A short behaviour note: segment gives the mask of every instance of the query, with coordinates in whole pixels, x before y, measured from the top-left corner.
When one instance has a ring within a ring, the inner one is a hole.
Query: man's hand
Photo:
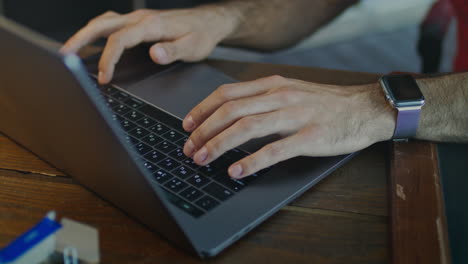
[[[192,133],[184,148],[184,153],[200,165],[205,165],[213,161],[225,152],[252,139],[274,134],[282,134],[282,139],[267,145],[258,151],[230,166],[229,173],[231,177],[242,178],[281,161],[297,156],[329,156],[349,153],[360,150],[376,142],[386,140],[392,137],[395,126],[396,112],[385,99],[382,89],[379,84],[344,87],[312,83],[275,76],[248,82],[224,85],[220,87],[191,111],[184,120],[183,125],[185,130]]]
[[[236,20],[234,15],[228,15],[228,11],[220,6],[209,5],[195,8],[164,11],[152,10],[138,10],[128,14],[122,15],[112,12],[108,12],[91,20],[88,24],[67,41],[60,51],[64,53],[74,53],[78,51],[84,46],[89,44],[102,37],[109,37],[99,64],[99,70],[98,79],[101,84],[109,83],[112,78],[115,66],[124,50],[135,46],[143,42],[157,42],[150,48],[149,53],[153,61],[160,64],[168,64],[177,60],[190,61],[197,61],[206,58],[212,51],[215,46],[234,30]]]

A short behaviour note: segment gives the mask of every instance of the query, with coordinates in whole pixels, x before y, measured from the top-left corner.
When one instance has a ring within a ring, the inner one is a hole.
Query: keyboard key
[[[203,215],[203,211],[195,207],[195,206],[173,194],[166,190],[164,190],[167,199],[173,204],[182,210],[186,212],[195,217],[199,217]]]
[[[218,205],[219,205],[219,202],[218,202],[214,199],[210,197],[205,195],[205,196],[200,199],[196,202],[194,203],[197,205],[201,208],[207,211],[211,210],[212,209]]]
[[[131,143],[129,144],[135,145],[139,143],[139,140],[138,140],[133,137],[129,135],[126,135],[125,138],[126,142]]]
[[[162,142],[163,140],[163,139],[159,137],[154,134],[151,133],[142,139],[141,140],[147,144],[151,146],[154,146]]]
[[[136,111],[129,111],[129,112],[123,116],[131,121],[135,122],[144,117],[143,116],[141,113],[140,113]]]
[[[177,193],[182,190],[189,185],[179,179],[175,178],[173,178],[166,183],[163,185],[166,187],[170,190],[176,193]]]
[[[228,160],[225,156],[221,156],[209,164],[213,167],[216,168],[217,171],[222,172],[227,172],[228,169],[230,165],[231,165],[235,162],[231,160]]]
[[[169,152],[169,156],[179,161],[181,161],[187,158],[187,156],[183,153],[183,149],[182,148],[178,148],[176,149],[170,153]]]
[[[202,173],[204,175],[208,177],[211,177],[216,176],[214,175],[218,173],[221,172],[209,164],[199,168],[198,171]]]
[[[150,173],[153,173],[159,169],[160,168],[156,167],[153,163],[146,161],[148,162],[146,162],[143,164],[148,171],[150,171]]]
[[[182,179],[185,179],[191,176],[195,175],[195,172],[189,168],[185,166],[181,166],[171,171],[173,174]]]
[[[233,179],[227,174],[225,173],[221,173],[214,178],[214,180],[228,188],[236,192],[237,192],[243,189],[246,185],[246,183]]]
[[[137,125],[138,124],[143,127],[148,129],[149,128],[155,125],[156,123],[157,122],[151,119],[152,118],[145,117],[137,121]]]
[[[123,102],[128,99],[131,98],[129,97],[131,96],[126,93],[118,90],[117,92],[112,95],[113,97],[119,101]]]
[[[130,110],[131,109],[126,106],[122,104],[117,104],[116,106],[112,107],[112,109],[114,112],[119,114],[122,115],[126,114],[129,110],[130,112]]]
[[[133,108],[137,109],[141,106],[145,104],[141,101],[135,98],[132,97],[127,99],[124,101],[124,105],[125,104]]]
[[[209,183],[210,181],[209,179],[204,176],[197,174],[195,175],[186,181],[188,182],[194,186],[198,188],[200,188]]]
[[[151,151],[144,156],[146,159],[156,164],[157,163],[163,160],[166,156],[160,152],[155,150]]]
[[[107,105],[111,108],[113,108],[117,106],[118,105],[120,104],[115,100],[114,99],[109,97],[105,97],[105,101]]]
[[[132,130],[136,128],[136,125],[133,123],[127,120],[123,119],[122,119],[120,123],[123,130],[127,132]]]
[[[203,188],[204,191],[216,198],[222,201],[224,201],[231,197],[233,194],[233,192],[226,188],[216,183],[212,182]]]
[[[177,148],[175,145],[167,141],[164,141],[154,147],[156,148],[162,152],[168,154]]]
[[[192,160],[194,159],[189,158],[187,159],[186,159],[182,162],[186,165],[195,170],[197,170],[201,167]]]
[[[245,183],[243,184],[247,185],[254,181],[258,179],[260,175],[259,173],[256,173],[238,180],[240,182]]]
[[[158,169],[153,175],[155,179],[158,183],[162,184],[166,182],[173,177],[166,171],[162,169]]]
[[[199,198],[203,195],[203,192],[200,191],[192,187],[189,187],[180,193],[181,196],[189,201],[193,201]]]
[[[107,95],[112,95],[119,91],[111,86],[107,85],[105,86],[99,86],[100,91]]]
[[[121,118],[116,114],[115,113],[111,115],[112,120],[115,121],[120,122]]]
[[[141,139],[147,136],[150,132],[147,130],[140,127],[136,127],[136,128],[130,131],[129,134],[134,137],[138,139]]]
[[[178,140],[175,144],[180,147],[183,148],[185,144],[188,139],[188,137],[184,136],[182,139]]]
[[[233,161],[238,161],[244,158],[249,155],[249,154],[239,149],[233,148],[235,149],[232,149],[227,152],[226,153],[226,157],[232,160]]]
[[[174,169],[179,166],[179,163],[178,163],[174,160],[171,158],[167,158],[165,159],[159,163],[157,164],[161,167],[165,169],[170,171]]]
[[[166,126],[162,124],[158,123],[155,123],[157,124],[153,126],[149,129],[150,131],[155,133],[159,135],[162,135],[169,131],[169,128]]]
[[[183,135],[173,130],[171,130],[161,136],[167,139],[172,142],[175,142],[183,138]]]
[[[149,146],[141,142],[139,143],[138,143],[135,147],[137,151],[140,155],[143,155],[147,153],[153,149]]]
[[[152,118],[157,121],[172,127],[181,127],[181,120],[180,120],[169,114],[153,106],[146,104],[145,105],[139,108],[138,110]],[[166,131],[162,132],[165,133]]]

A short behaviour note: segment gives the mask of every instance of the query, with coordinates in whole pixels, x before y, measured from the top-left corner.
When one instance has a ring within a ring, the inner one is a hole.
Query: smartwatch
[[[398,112],[397,116],[396,125],[393,135],[393,140],[408,140],[408,138],[415,137],[419,123],[421,109],[425,102],[424,97],[415,80],[411,75],[387,75],[380,78],[380,83],[384,91],[386,98],[390,103]]]

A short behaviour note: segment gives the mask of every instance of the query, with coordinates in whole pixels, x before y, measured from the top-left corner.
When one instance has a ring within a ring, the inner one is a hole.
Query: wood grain
[[[392,150],[390,180],[391,202],[392,259],[395,264],[430,263],[451,263],[449,248],[444,205],[442,196],[441,181],[438,168],[437,154],[435,144],[424,142],[414,142],[406,143],[394,143]]]
[[[63,176],[64,174],[53,167],[33,154],[27,150],[18,145],[7,137],[0,133],[0,168],[7,169],[30,172],[52,176],[61,175]]]
[[[334,172],[315,186],[311,191],[300,197],[290,204],[311,208],[320,208],[338,211],[372,215],[388,216],[387,184],[388,160],[388,155],[386,155],[388,148],[388,144],[384,142],[372,146],[362,151],[349,162]]]
[[[314,192],[308,192],[292,203],[294,205],[303,207],[314,208],[373,215],[388,216],[386,181],[387,164],[385,152],[387,148],[386,143],[379,143],[363,151],[354,158],[353,161],[340,168],[335,172],[313,188]],[[46,175],[55,175],[64,176],[64,174],[56,169],[33,154],[0,134],[0,168],[29,172]]]
[[[0,247],[6,244],[20,233],[26,230],[42,217],[48,211],[53,209],[63,216],[87,223],[99,229],[101,242],[102,263],[200,263],[201,261],[177,249],[124,214],[82,187],[73,183],[72,179],[61,177],[51,177],[32,174],[22,174],[11,171],[0,170],[0,243]],[[370,216],[316,209],[288,206],[219,256],[208,261],[214,263],[318,263],[386,263],[388,258],[387,243],[387,217]]]

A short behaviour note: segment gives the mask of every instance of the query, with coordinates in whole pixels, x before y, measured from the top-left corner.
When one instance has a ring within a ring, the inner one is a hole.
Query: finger
[[[189,37],[183,37],[176,40],[168,42],[160,42],[154,45],[150,49],[150,56],[154,62],[160,64],[164,65],[169,64],[178,60],[183,59],[189,57],[188,55],[192,49],[192,44]],[[185,61],[190,61],[189,59]]]
[[[197,128],[191,135],[184,147],[184,153],[189,157],[209,140],[231,125],[238,120],[243,117],[274,111],[284,106],[284,102],[278,99],[278,94],[269,94],[259,95],[227,102],[220,107]]]
[[[243,118],[236,122],[231,126],[214,137],[205,144],[194,156],[194,161],[200,165],[205,165],[215,160],[225,152],[238,146],[254,138],[258,138],[277,133],[285,132],[297,127],[298,123],[296,119],[284,119],[280,122],[277,121],[281,119],[282,112],[280,111],[273,112],[249,116]]]
[[[137,45],[145,40],[145,27],[139,24],[132,24],[134,25],[127,26],[120,30],[110,35],[107,42],[100,60],[99,63],[99,76],[98,81],[102,84],[108,83],[112,79],[116,63],[117,63],[123,53],[124,50],[133,47]]]
[[[75,53],[79,51],[82,47],[93,42],[99,38],[103,37],[107,37],[108,35],[124,26],[127,22],[127,16],[122,16],[114,12],[108,12],[90,21],[85,27],[80,30],[65,43],[59,52],[66,53]]]
[[[231,177],[238,179],[251,175],[261,170],[271,166],[277,163],[291,158],[297,156],[302,155],[299,146],[304,143],[295,135],[292,136],[288,137],[272,143],[265,146],[256,152],[233,164],[229,167],[228,172]]]
[[[226,102],[229,101],[246,97],[258,95],[266,92],[274,87],[282,86],[287,82],[286,78],[279,76],[271,76],[252,81],[222,85],[199,104],[192,109],[187,115],[183,122],[183,128],[188,132],[192,131],[211,115],[222,105]]]

